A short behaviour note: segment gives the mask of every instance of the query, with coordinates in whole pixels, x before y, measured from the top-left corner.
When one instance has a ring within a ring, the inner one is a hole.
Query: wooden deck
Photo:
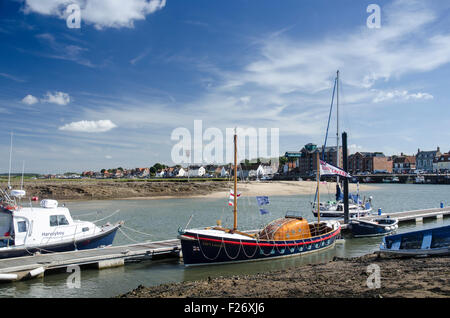
[[[178,239],[161,241],[149,242],[142,243],[93,249],[59,253],[43,254],[16,258],[0,259],[0,281],[13,281],[32,278],[43,275],[45,272],[76,265],[80,266],[85,265],[91,265],[100,269],[104,268],[122,266],[128,263],[143,260],[149,260],[173,257],[180,257],[181,245]],[[383,216],[388,216],[398,218],[400,223],[410,221],[420,222],[428,218],[443,218],[450,215],[450,207],[444,208],[428,209],[391,213],[383,213]],[[347,224],[342,224],[343,231],[347,228]],[[366,217],[362,219],[370,218]]]
[[[382,213],[382,217],[388,216],[392,218],[397,218],[399,221],[399,223],[412,221],[421,222],[425,219],[434,218],[443,218],[450,215],[450,207],[446,207],[442,208],[424,209],[410,211],[387,213]],[[366,217],[361,217],[362,220],[372,219],[374,215]],[[347,224],[345,224],[341,221],[343,231],[347,229]]]
[[[0,276],[3,274],[17,274],[17,278],[5,279],[6,281],[17,280],[29,277],[30,272],[37,269],[42,269],[46,271],[77,265],[96,265],[99,269],[104,268],[122,266],[126,263],[140,260],[149,259],[174,257],[178,257],[181,249],[180,241],[177,239],[154,242],[147,242],[136,244],[109,247],[58,253],[53,253],[14,258],[0,259]]]

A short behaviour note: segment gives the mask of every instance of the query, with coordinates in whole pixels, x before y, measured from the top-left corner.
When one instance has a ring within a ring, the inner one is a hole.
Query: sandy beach
[[[24,186],[28,197],[36,196],[40,199],[49,198],[59,200],[102,200],[125,199],[160,199],[183,198],[226,198],[229,194],[229,190],[233,188],[233,183],[228,181],[186,181],[182,182],[156,181],[137,181],[103,180],[87,179],[89,180],[39,180],[26,182]],[[244,196],[255,196],[262,195],[271,196],[314,195],[316,188],[316,182],[310,181],[254,181],[252,182],[238,182],[238,191]],[[327,182],[320,185],[321,193],[326,194],[335,193],[335,183]],[[370,195],[369,191],[377,189],[376,185],[360,185],[360,191],[365,195]],[[350,184],[350,191],[356,191],[356,184]],[[6,184],[0,184],[1,188],[6,188]]]
[[[238,184],[238,191],[241,192],[242,196],[271,196],[310,195],[314,195],[316,190],[317,183],[314,181],[274,181],[260,182],[255,181],[246,183],[244,182]],[[320,183],[320,190],[322,194],[335,193],[336,186],[335,182]],[[218,191],[207,195],[209,197],[223,197],[228,195],[228,191]],[[364,185],[360,185],[360,191],[365,192],[377,189],[377,186],[373,185]],[[356,191],[356,184],[349,184],[349,191],[352,192]],[[232,182],[228,187],[232,188]]]

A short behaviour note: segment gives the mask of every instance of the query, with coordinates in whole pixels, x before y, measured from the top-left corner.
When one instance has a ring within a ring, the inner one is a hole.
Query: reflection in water
[[[347,237],[344,244],[337,244],[333,248],[317,253],[279,259],[235,264],[207,266],[185,268],[181,260],[148,261],[139,263],[128,264],[124,267],[100,270],[88,269],[81,271],[81,288],[68,288],[66,281],[70,274],[65,272],[48,275],[43,278],[22,282],[0,284],[0,297],[112,297],[129,291],[140,285],[153,286],[165,283],[204,279],[208,277],[229,276],[239,274],[249,274],[286,269],[303,265],[331,261],[334,256],[343,257],[356,257],[378,250],[382,237],[352,239]],[[151,233],[151,237],[128,232],[129,235],[139,241],[172,239],[176,237],[178,227],[184,227],[191,215],[195,215],[190,226],[195,227],[209,226],[215,224],[217,219],[221,219],[224,226],[229,226],[233,221],[232,211],[227,207],[227,198],[222,199],[188,199],[69,202],[67,205],[75,218],[92,221],[105,217],[120,208],[120,212],[104,222],[113,222],[123,220],[127,226],[145,233]],[[374,211],[381,207],[384,212],[390,212],[438,207],[441,201],[447,201],[449,187],[444,185],[405,185],[388,184],[378,185],[379,189],[370,193],[374,198]],[[270,215],[260,216],[255,198],[244,197],[240,202],[239,227],[244,230],[259,228],[276,218],[284,216],[287,210],[302,211],[302,215],[309,220],[313,220],[310,202],[315,196],[305,195],[301,196],[272,197],[269,207]],[[417,225],[413,222],[400,225],[398,233],[450,224],[450,218],[442,220],[431,220]],[[118,245],[133,243],[119,232],[114,243]],[[325,194],[323,200],[332,199],[333,193],[329,199]]]

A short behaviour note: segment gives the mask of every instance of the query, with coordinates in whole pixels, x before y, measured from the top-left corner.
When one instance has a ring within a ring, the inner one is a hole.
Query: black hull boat
[[[320,224],[322,234],[311,236],[307,238],[299,239],[267,240],[265,234],[270,231],[269,228],[275,224],[284,223],[280,232],[283,232],[287,228],[305,229],[305,226],[309,227],[313,232],[317,224],[308,223],[300,218],[291,218],[287,217],[284,219],[279,219],[269,225],[257,234],[251,235],[237,231],[233,232],[218,228],[180,231],[179,237],[181,241],[183,259],[186,266],[241,262],[271,259],[305,254],[320,251],[334,246],[335,242],[341,231],[341,225],[337,222],[324,222]],[[275,233],[274,237],[278,237]]]
[[[365,220],[359,219],[351,220],[350,225],[351,232],[354,237],[360,237],[381,236],[390,234],[394,232],[398,229],[398,219],[392,218],[373,218],[375,219]]]

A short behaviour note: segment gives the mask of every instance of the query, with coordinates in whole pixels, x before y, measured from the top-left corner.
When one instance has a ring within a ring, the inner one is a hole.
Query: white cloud
[[[50,93],[52,92],[47,92],[44,98],[45,99],[42,99],[43,102],[52,103],[60,105],[66,105],[70,103],[71,99],[69,95],[69,94],[62,92],[58,92]]]
[[[436,29],[433,24],[439,15],[427,7],[427,3],[416,1],[396,1],[383,7],[383,23],[380,29],[369,29],[364,25],[349,32],[333,33],[333,37],[320,38],[316,40],[300,41],[283,34],[264,38],[256,43],[259,51],[243,70],[225,73],[226,80],[222,87],[229,90],[240,88],[256,87],[277,90],[280,95],[298,92],[311,94],[332,88],[332,73],[339,68],[342,74],[341,81],[348,87],[361,90],[373,87],[380,81],[386,82],[392,79],[397,79],[405,75],[430,71],[450,62],[450,34],[443,29]]]
[[[400,100],[404,101],[411,100],[425,100],[434,99],[433,95],[426,93],[418,92],[420,93],[410,93],[406,90],[395,90],[391,91],[378,91],[377,95],[373,100],[374,103],[377,103],[392,100]]]
[[[84,121],[73,122],[69,124],[67,124],[61,127],[59,127],[59,130],[75,132],[82,132],[95,133],[106,132],[116,127],[118,127],[110,120],[88,121],[82,120]]]
[[[38,103],[38,98],[37,98],[32,95],[29,94],[22,99],[22,103],[29,105],[32,105]]]
[[[25,0],[25,12],[28,13],[32,12],[40,14],[56,16],[62,19],[66,18],[65,8],[71,3],[75,3],[80,6],[82,23],[93,24],[97,29],[101,29],[110,27],[115,28],[127,27],[131,28],[134,27],[134,21],[139,20],[144,20],[146,16],[164,8],[166,4],[166,0]]]

